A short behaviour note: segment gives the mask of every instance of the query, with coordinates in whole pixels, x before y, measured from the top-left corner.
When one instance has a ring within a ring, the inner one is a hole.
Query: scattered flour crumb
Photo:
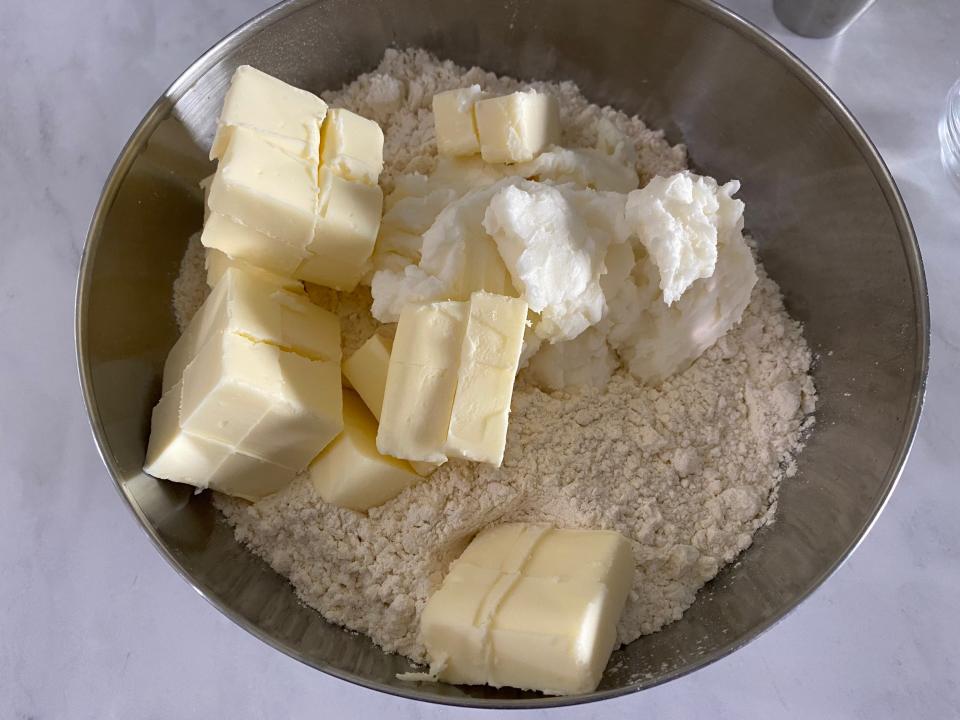
[[[175,318],[178,328],[182,332],[193,315],[206,297],[209,291],[206,281],[205,258],[205,249],[200,241],[200,233],[196,232],[190,237],[181,263],[178,276],[173,285],[173,306]]]

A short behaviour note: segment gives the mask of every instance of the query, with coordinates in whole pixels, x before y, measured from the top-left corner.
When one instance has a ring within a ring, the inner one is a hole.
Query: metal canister
[[[780,21],[790,30],[802,36],[814,38],[826,38],[843,32],[865,12],[872,6],[875,0],[773,0],[774,10]]]

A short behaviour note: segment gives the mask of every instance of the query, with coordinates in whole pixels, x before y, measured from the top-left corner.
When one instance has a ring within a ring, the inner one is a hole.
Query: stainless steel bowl
[[[784,616],[823,582],[856,547],[877,517],[899,476],[917,426],[927,368],[929,320],[926,289],[917,242],[894,182],[862,129],[819,79],[770,38],[719,6],[693,0],[551,0],[509,0],[501,4],[470,0],[301,0],[279,4],[218,43],[175,81],[138,126],[112,171],[93,219],[81,267],[77,300],[77,341],[81,380],[94,435],[119,490],[161,553],[207,599],[246,630],[295,658],[342,679],[409,698],[483,707],[536,707],[599,700],[643,689],[698,669],[742,646]],[[202,224],[197,181],[211,171],[206,155],[225,88],[235,66],[246,62],[311,91],[333,88],[372,68],[388,46],[423,46],[446,58],[525,78],[574,79],[592,100],[636,113],[688,146],[695,167],[718,178],[741,177],[749,227],[759,240],[761,256],[819,358],[814,376],[821,396],[816,429],[800,459],[798,476],[784,483],[776,525],[760,531],[753,546],[705,588],[681,620],[618,651],[597,692],[561,699],[511,691],[399,682],[394,674],[408,669],[406,661],[383,653],[364,637],[347,633],[300,604],[286,581],[239,545],[204,495],[194,496],[182,486],[157,481],[141,473],[151,407],[158,397],[162,363],[176,336],[170,293],[187,237]]]

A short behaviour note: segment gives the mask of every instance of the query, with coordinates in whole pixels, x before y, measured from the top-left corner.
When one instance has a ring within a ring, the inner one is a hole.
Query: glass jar
[[[944,110],[939,122],[939,128],[941,159],[944,169],[956,187],[960,190],[960,80],[958,80],[948,92]]]

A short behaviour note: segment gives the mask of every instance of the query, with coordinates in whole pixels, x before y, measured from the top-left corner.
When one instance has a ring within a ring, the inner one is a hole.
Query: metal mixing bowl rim
[[[729,10],[706,0],[675,0],[730,28],[779,61],[811,90],[840,123],[865,158],[886,199],[902,239],[913,286],[913,293],[918,315],[918,371],[913,379],[915,385],[899,446],[887,473],[885,488],[862,531],[829,568],[779,616],[762,623],[731,644],[703,656],[689,666],[628,686],[578,696],[529,698],[506,700],[435,696],[413,687],[403,689],[386,685],[318,663],[282,645],[241,616],[217,601],[207,584],[191,576],[165,546],[138,506],[125,491],[122,475],[111,453],[93,395],[90,365],[84,355],[87,300],[94,258],[106,215],[141,145],[182,95],[226,53],[258,33],[263,28],[310,4],[313,0],[286,0],[259,14],[216,43],[179,76],[149,110],[123,148],[106,181],[88,231],[78,274],[75,314],[75,339],[80,383],[93,435],[101,458],[114,479],[116,487],[159,552],[196,591],[227,617],[262,641],[309,666],[357,685],[399,697],[456,706],[498,709],[566,706],[618,697],[659,685],[704,667],[741,648],[788,615],[842,565],[870,531],[897,484],[915,438],[923,403],[928,369],[930,321],[926,281],[917,238],[899,191],[878,151],[855,118],[824,82],[791,52],[759,28]]]

